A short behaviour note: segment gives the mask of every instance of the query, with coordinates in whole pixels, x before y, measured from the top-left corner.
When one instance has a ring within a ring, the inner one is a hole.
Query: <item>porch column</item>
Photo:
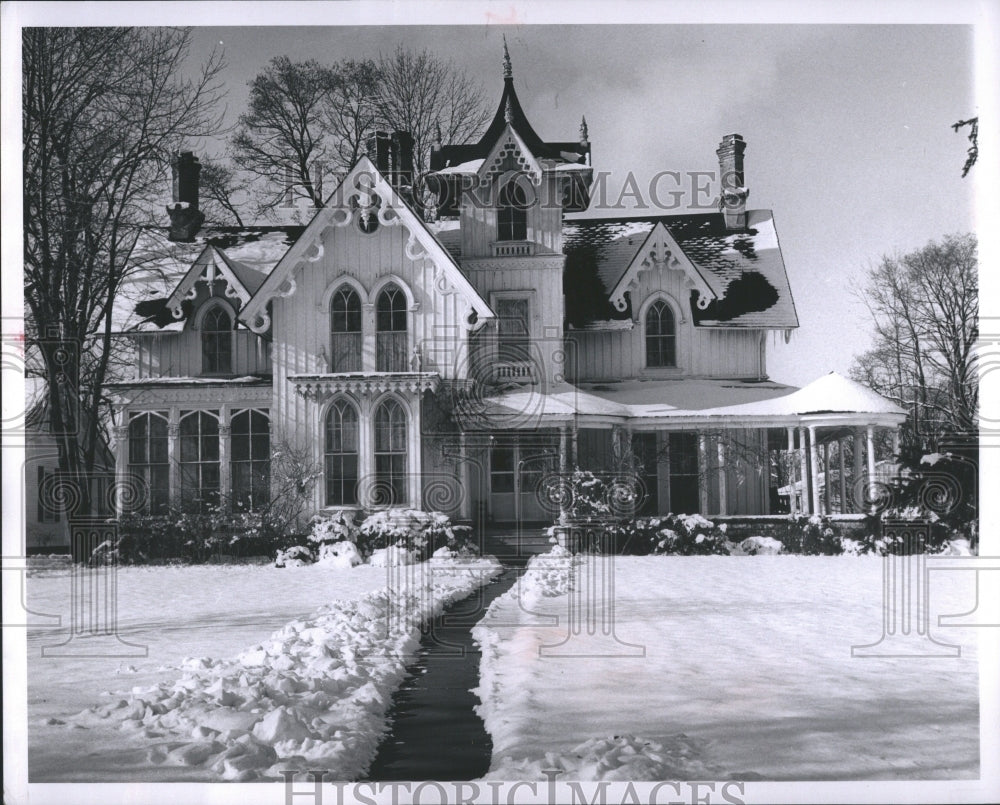
[[[839,509],[842,514],[847,513],[847,491],[845,465],[844,446],[845,443],[843,437],[838,440],[838,451],[840,479],[840,504]]]
[[[699,494],[699,505],[700,513],[704,515],[709,514],[709,497],[707,467],[707,451],[706,438],[704,434],[698,433],[698,472]]]
[[[852,438],[853,459],[852,494],[853,511],[856,513],[863,513],[862,501],[858,499],[862,490],[862,453],[863,449],[862,440],[862,430],[855,427]]]
[[[820,505],[819,482],[818,476],[819,472],[818,452],[816,438],[816,427],[811,425],[808,427],[809,435],[810,461],[810,476],[812,488],[812,514],[820,514]]]
[[[181,492],[180,487],[181,483],[179,437],[179,410],[175,407],[171,407],[168,416],[168,442],[167,446],[168,452],[169,503],[172,506],[177,506],[181,498]]]
[[[559,454],[559,463],[560,477],[565,485],[564,489],[570,489],[569,450],[570,433],[568,425],[563,425],[560,429]],[[568,502],[568,494],[560,495],[560,522],[565,523],[568,519],[569,515]]]
[[[227,511],[231,510],[233,494],[231,472],[231,436],[230,413],[228,406],[222,406],[220,411],[219,428],[220,495],[220,503],[224,505]]]
[[[727,489],[726,466],[726,446],[724,441],[724,437],[720,436],[716,438],[717,446],[718,472],[719,505],[718,515],[727,515]]]
[[[874,501],[876,497],[875,474],[874,428],[873,426],[869,425],[866,430],[867,463],[868,473],[868,492],[870,501]]]
[[[575,421],[572,426],[571,432],[570,455],[571,467],[575,468],[575,467],[579,466],[579,449],[578,440],[579,432]]]
[[[113,430],[115,441],[114,451],[115,459],[115,492],[114,503],[116,515],[121,516],[124,512],[126,498],[133,497],[127,494],[128,452],[128,426],[125,413],[123,410],[120,414],[120,424],[116,425]]]
[[[824,479],[823,514],[831,514],[830,502],[831,498],[830,488],[831,490],[832,480],[830,470],[830,450],[831,444],[828,442],[823,444]]]
[[[802,496],[801,499],[801,514],[807,514],[811,513],[811,508],[809,492],[809,477],[807,444],[806,429],[804,426],[799,426],[799,455],[801,487]]]
[[[797,502],[795,492],[795,432],[793,427],[787,427],[787,438],[786,465],[788,472],[786,480],[789,491],[789,512],[793,515],[797,513]]]
[[[763,506],[762,510],[765,515],[771,514],[771,504],[770,489],[772,465],[772,456],[769,443],[769,431],[765,428],[760,431],[762,443],[762,454],[764,463],[762,488],[763,494]]]
[[[900,450],[900,432],[898,427],[893,430],[892,437],[893,453],[894,459],[899,456]]]
[[[466,432],[461,429],[458,434],[459,446],[458,444],[459,455],[456,470],[456,475],[459,486],[460,502],[459,515],[462,520],[472,520],[472,490],[470,480],[470,470],[467,452]]]
[[[422,402],[422,392],[417,391],[411,404],[412,412],[412,421],[408,434],[408,448],[412,457],[410,461],[410,470],[407,487],[407,493],[411,507],[419,509],[423,507],[422,492],[422,444],[421,440],[422,426],[421,416]]]

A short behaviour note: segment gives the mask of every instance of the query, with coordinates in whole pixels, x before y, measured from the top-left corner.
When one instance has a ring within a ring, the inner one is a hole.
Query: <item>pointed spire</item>
[[[588,128],[585,116],[582,116],[579,132],[579,141],[581,146],[585,146],[589,145]]]
[[[512,66],[509,53],[505,35],[503,37],[503,74],[505,80],[512,79]]]

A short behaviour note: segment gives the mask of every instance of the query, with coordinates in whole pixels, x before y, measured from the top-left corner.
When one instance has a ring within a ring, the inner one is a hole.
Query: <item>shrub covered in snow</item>
[[[389,509],[374,513],[363,521],[358,530],[357,546],[365,556],[371,556],[375,551],[395,545],[412,552],[420,558],[427,558],[440,547],[468,551],[472,550],[471,527],[454,525],[446,514],[439,512],[428,512],[412,509]]]
[[[297,567],[314,563],[315,557],[312,551],[308,546],[297,545],[278,551],[275,561],[275,566],[280,568],[287,567]]]
[[[342,541],[357,542],[359,531],[355,521],[354,512],[341,510],[334,513],[323,513],[315,515],[310,522],[310,532],[307,538],[310,542],[320,546]]]
[[[699,514],[669,514],[662,517],[642,518],[634,520],[623,520],[610,524],[607,528],[607,549],[630,555],[663,554],[686,555],[725,555],[729,553],[724,531]]]
[[[113,557],[122,564],[142,564],[174,560],[183,562],[200,563],[222,554],[241,557],[274,555],[276,551],[289,547],[297,541],[297,537],[287,534],[283,525],[266,512],[227,511],[222,505],[201,510],[173,506],[161,515],[126,514],[117,519],[117,536],[112,546],[103,548],[92,557],[92,564],[99,564]]]
[[[843,552],[841,537],[836,528],[827,515],[798,515],[793,517],[794,528],[790,529],[784,541],[786,552],[810,555],[837,555]]]
[[[344,540],[337,542],[324,544],[319,547],[317,562],[332,567],[347,569],[362,564],[363,560],[354,542]]]
[[[782,542],[772,537],[758,536],[751,536],[741,541],[738,546],[740,553],[751,556],[758,555],[776,555],[784,552],[784,546]]]

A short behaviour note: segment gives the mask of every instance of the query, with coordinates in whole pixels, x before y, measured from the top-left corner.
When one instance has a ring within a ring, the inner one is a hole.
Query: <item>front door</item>
[[[543,505],[539,492],[543,479],[558,468],[558,446],[555,440],[537,440],[527,441],[516,438],[504,438],[498,437],[490,448],[490,509],[491,519],[497,522],[533,522],[552,521],[559,512],[553,513],[551,504]]]

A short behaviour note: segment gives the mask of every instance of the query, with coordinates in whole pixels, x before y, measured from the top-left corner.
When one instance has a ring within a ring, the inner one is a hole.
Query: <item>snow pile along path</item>
[[[188,658],[180,679],[134,690],[131,699],[83,711],[77,721],[119,718],[123,730],[136,732],[137,737],[155,740],[146,756],[154,764],[204,767],[222,779],[240,781],[280,778],[280,770],[324,769],[332,779],[352,780],[364,775],[385,732],[392,693],[398,688],[419,644],[421,623],[441,612],[445,606],[466,596],[503,570],[493,557],[469,560],[438,556],[425,563],[389,572],[389,579],[398,578],[402,581],[352,601],[336,601],[317,610],[309,618],[288,623],[267,640],[230,659]]]

